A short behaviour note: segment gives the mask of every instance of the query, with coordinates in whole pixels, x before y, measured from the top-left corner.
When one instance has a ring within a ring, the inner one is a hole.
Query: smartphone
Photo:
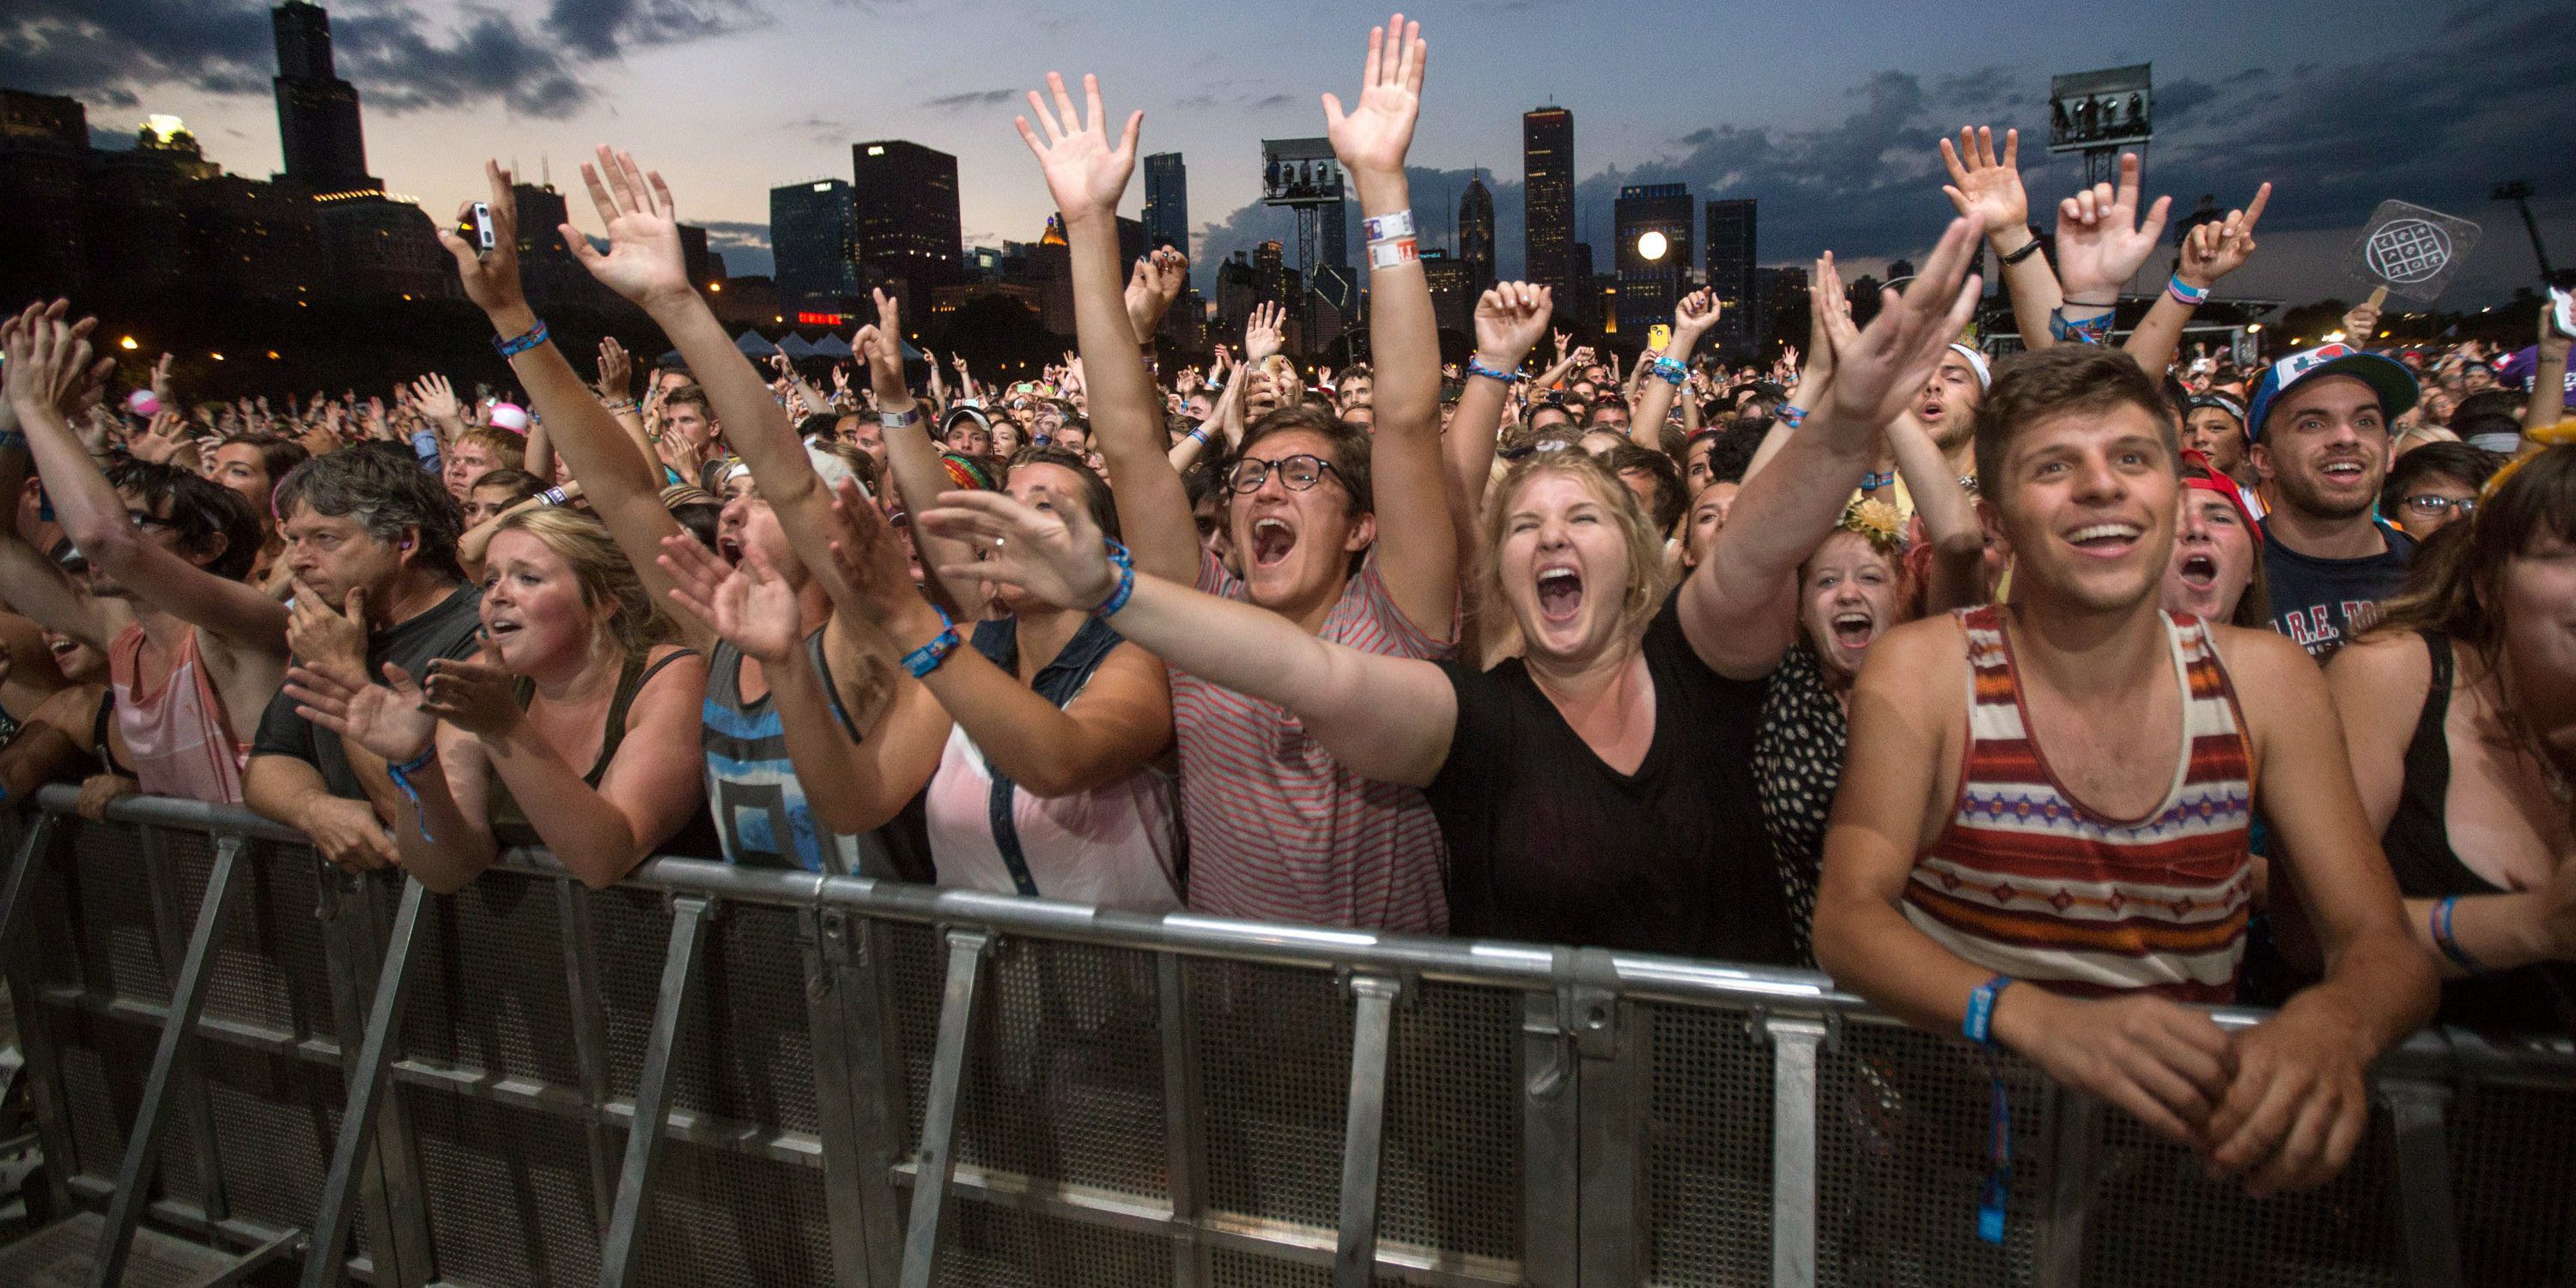
[[[457,235],[480,254],[492,252],[497,246],[489,205],[483,202],[475,202],[461,219],[456,230]]]
[[[2561,337],[2576,338],[2576,295],[2563,288],[2551,287],[2550,292],[2550,306],[2549,315],[2552,328]]]
[[[1647,349],[1660,353],[1669,347],[1672,337],[1672,327],[1668,324],[1657,323],[1650,327],[1647,339]]]

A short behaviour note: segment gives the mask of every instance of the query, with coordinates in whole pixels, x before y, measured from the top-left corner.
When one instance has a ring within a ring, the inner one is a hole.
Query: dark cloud
[[[709,248],[723,257],[727,273],[734,276],[770,276],[775,271],[769,226],[765,223],[715,221],[698,224],[707,230]]]
[[[941,95],[924,100],[924,106],[937,110],[959,112],[971,109],[998,106],[1019,97],[1019,91],[1009,88],[996,88]]]
[[[553,0],[542,22],[532,26],[496,10],[473,9],[459,29],[436,36],[419,0],[348,0],[331,8],[336,71],[359,86],[370,109],[396,112],[496,100],[525,115],[556,118],[577,110],[594,96],[586,75],[592,65],[638,48],[688,41],[756,26],[765,21],[755,0]],[[277,68],[268,6],[231,0],[12,0],[0,17],[0,83],[121,108],[140,104],[139,90],[176,83],[216,95],[267,95]]]

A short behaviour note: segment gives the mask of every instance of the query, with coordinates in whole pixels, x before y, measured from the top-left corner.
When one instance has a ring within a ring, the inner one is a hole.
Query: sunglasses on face
[[[1274,461],[1251,457],[1240,458],[1229,472],[1227,480],[1229,490],[1236,494],[1249,494],[1260,489],[1275,469],[1283,486],[1292,491],[1307,491],[1318,485],[1326,475],[1339,473],[1330,463],[1310,454],[1298,454]]]

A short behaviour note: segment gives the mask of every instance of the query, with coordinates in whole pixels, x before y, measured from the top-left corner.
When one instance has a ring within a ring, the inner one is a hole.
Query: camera
[[[461,219],[455,231],[460,238],[475,249],[478,254],[488,253],[496,248],[497,243],[489,205],[483,202],[475,202]]]

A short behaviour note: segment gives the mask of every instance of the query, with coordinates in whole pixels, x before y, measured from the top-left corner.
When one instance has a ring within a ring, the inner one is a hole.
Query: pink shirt
[[[199,646],[199,629],[191,627],[159,690],[148,694],[139,690],[140,655],[146,641],[140,624],[129,625],[109,645],[115,723],[143,793],[238,805],[243,799],[242,774],[248,747],[234,736],[223,702],[207,676]]]

